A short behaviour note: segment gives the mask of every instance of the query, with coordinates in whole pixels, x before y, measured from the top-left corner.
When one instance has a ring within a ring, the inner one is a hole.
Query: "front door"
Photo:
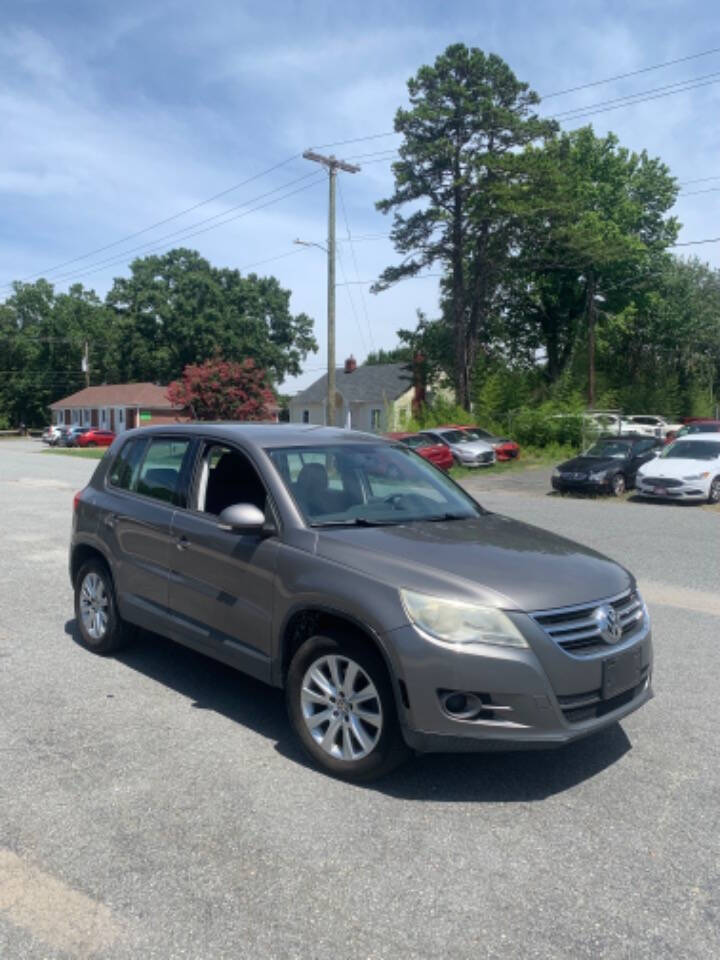
[[[169,603],[176,626],[182,629],[186,642],[269,682],[270,676],[274,578],[279,544],[277,537],[233,532],[218,528],[218,515],[225,507],[237,503],[253,503],[261,509],[267,510],[267,494],[259,475],[243,453],[224,444],[207,443],[201,455],[196,488],[191,494],[190,509],[176,511],[172,523],[173,547],[169,591]]]
[[[135,428],[137,422],[136,419],[136,408],[126,408],[125,415],[126,428],[129,430]]]

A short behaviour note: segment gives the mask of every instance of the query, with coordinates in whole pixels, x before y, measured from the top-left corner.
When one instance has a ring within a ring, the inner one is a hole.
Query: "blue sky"
[[[247,179],[311,146],[390,131],[396,108],[404,102],[406,78],[457,40],[502,55],[520,78],[545,94],[720,46],[720,20],[712,0],[632,0],[433,2],[227,2],[64,0],[4,0],[0,50],[0,284],[44,274],[62,290],[77,280],[103,294],[132,257],[182,244],[194,247],[215,264],[274,273],[292,292],[292,309],[313,315],[320,344],[325,340],[325,261],[321,250],[294,247],[295,237],[322,242],[326,233],[326,182],[320,177],[292,183],[315,168],[301,157],[165,225],[53,272],[49,268],[119,240]],[[717,180],[687,186],[675,210],[683,224],[681,240],[720,236],[720,64],[720,53],[547,101],[540,112],[569,109],[687,79],[719,74],[700,89],[605,113],[592,119],[597,132],[616,131],[624,145],[663,157],[680,181],[715,176]],[[359,160],[362,173],[342,176],[338,221],[341,254],[337,281],[373,280],[397,256],[385,237],[391,223],[373,207],[393,186],[389,162],[373,157]],[[417,308],[433,316],[437,303],[437,279],[410,280],[376,297],[362,283],[338,288],[338,363],[351,352],[361,360],[371,347],[393,347],[397,328],[413,326]],[[168,236],[232,208],[236,219],[194,237]],[[354,157],[392,146],[394,137],[334,147],[339,156]],[[326,356],[323,350],[308,359],[305,375],[283,385],[289,393],[318,377]],[[720,266],[720,243],[690,250]],[[347,244],[347,224],[358,242]]]

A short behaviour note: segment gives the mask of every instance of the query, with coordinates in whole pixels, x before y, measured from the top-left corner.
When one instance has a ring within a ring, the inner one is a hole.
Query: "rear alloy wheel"
[[[75,610],[77,626],[83,645],[93,652],[100,654],[109,654],[123,646],[133,635],[133,629],[120,618],[117,609],[112,578],[106,565],[100,559],[91,559],[80,568],[75,581]]]
[[[391,684],[383,661],[369,644],[358,639],[335,636],[314,636],[305,641],[293,658],[287,677],[286,693],[290,720],[304,748],[316,764],[334,775],[348,780],[365,781],[382,776],[402,762],[408,752],[400,731]]]
[[[625,477],[621,474],[617,474],[611,478],[611,491],[613,496],[622,496],[626,490],[626,484]]]
[[[711,482],[709,490],[708,501],[711,504],[715,504],[720,503],[720,476],[714,478]]]

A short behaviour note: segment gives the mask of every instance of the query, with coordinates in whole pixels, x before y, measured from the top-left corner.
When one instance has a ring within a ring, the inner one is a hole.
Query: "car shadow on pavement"
[[[605,731],[558,749],[525,751],[420,755],[413,757],[395,772],[381,780],[352,787],[382,793],[399,799],[441,802],[528,802],[541,800],[569,789],[607,769],[631,749],[630,741],[620,725],[616,724]],[[315,770],[292,733],[286,713],[283,692],[217,661],[157,635],[141,632],[135,641],[114,655],[118,662],[174,690],[191,701],[191,708],[214,711],[272,741],[278,753],[294,763]],[[73,618],[65,624],[65,633],[81,646],[76,622]]]

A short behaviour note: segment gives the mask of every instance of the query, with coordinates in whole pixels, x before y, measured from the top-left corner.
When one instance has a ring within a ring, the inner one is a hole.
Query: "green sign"
[[[150,412],[145,411],[141,411],[139,417],[141,421],[148,421],[152,419],[152,416]]]

